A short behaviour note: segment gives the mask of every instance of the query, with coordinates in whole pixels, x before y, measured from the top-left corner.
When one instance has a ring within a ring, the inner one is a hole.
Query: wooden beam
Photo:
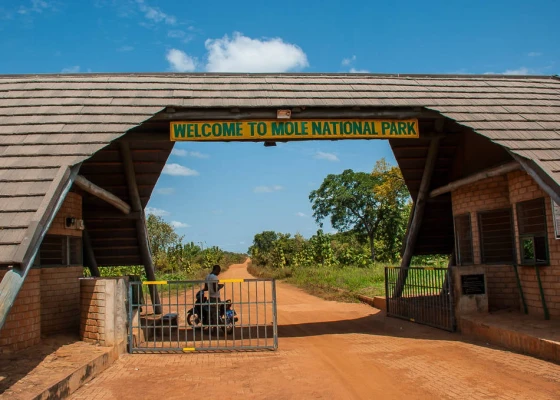
[[[409,231],[406,235],[406,243],[400,267],[401,267],[393,296],[396,297],[401,297],[408,275],[408,271],[416,242],[422,221],[428,192],[436,161],[439,145],[440,138],[433,138],[430,143],[419,191],[415,202],[412,220],[409,227]]]
[[[125,202],[113,194],[106,190],[96,185],[80,175],[76,177],[75,181],[74,181],[77,186],[83,190],[99,198],[112,205],[123,212],[125,214],[129,214],[131,209],[130,205]]]
[[[84,259],[85,263],[89,269],[93,277],[101,277],[100,272],[98,267],[89,235],[87,229],[84,229],[82,233],[82,238],[84,246]]]
[[[141,212],[132,211],[128,214],[114,214],[106,212],[97,212],[93,211],[92,214],[85,214],[85,218],[89,221],[96,221],[109,219],[112,220],[135,220],[141,218]]]
[[[490,168],[485,170],[461,179],[452,182],[448,184],[433,190],[430,193],[430,197],[432,198],[448,192],[455,190],[460,187],[485,179],[496,176],[499,176],[522,168],[518,161],[514,161],[509,163],[501,165],[497,167]]]
[[[22,260],[14,265],[6,273],[0,283],[0,330],[4,325],[8,315],[29,271],[33,265],[41,244],[52,222],[63,203],[65,198],[71,187],[81,164],[71,167],[64,166],[60,168],[45,197],[29,226],[24,240],[15,256],[16,260]]]
[[[149,239],[143,210],[138,190],[132,158],[128,142],[123,142],[120,142],[121,153],[129,192],[129,196],[131,200],[132,210],[141,214],[140,218],[136,219],[136,228],[141,256],[144,266],[147,278],[150,282],[156,280],[154,267],[149,244]],[[149,285],[150,294],[155,314],[162,314],[162,306],[155,285]]]
[[[414,118],[445,119],[440,113],[434,111],[416,107],[364,108],[356,110],[349,107],[343,108],[329,107],[325,108],[311,107],[307,108],[303,107],[299,107],[301,111],[292,113],[292,119],[317,118],[384,118],[401,119]],[[150,121],[155,121],[206,120],[232,120],[255,119],[277,119],[277,109],[291,107],[271,107],[262,109],[240,109],[236,112],[226,109],[181,109],[174,112],[161,112],[152,117]]]

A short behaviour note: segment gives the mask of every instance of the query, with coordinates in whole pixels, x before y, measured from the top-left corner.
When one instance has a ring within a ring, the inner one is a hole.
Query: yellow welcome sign
[[[241,141],[245,140],[254,141],[264,140],[337,139],[378,139],[401,138],[419,138],[418,119],[396,120],[330,120],[256,120],[234,121],[179,121],[170,123],[170,141]]]

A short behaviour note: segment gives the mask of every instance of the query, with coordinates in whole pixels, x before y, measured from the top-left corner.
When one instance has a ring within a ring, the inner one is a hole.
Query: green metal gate
[[[203,289],[205,281],[176,281],[130,282],[128,296],[128,328],[130,353],[149,352],[185,352],[202,351],[277,350],[278,344],[276,298],[276,281],[269,279],[225,279],[219,281],[223,286],[220,301],[210,302]],[[158,299],[158,304],[152,304],[151,298]],[[152,295],[157,291],[157,296]]]
[[[385,283],[387,316],[396,317],[450,331],[455,331],[456,327],[454,311],[451,275],[450,270],[443,268],[410,268],[386,267],[385,272]]]

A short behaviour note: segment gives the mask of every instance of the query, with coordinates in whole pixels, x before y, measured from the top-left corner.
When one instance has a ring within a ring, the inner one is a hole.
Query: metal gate
[[[447,268],[408,268],[386,267],[385,272],[385,284],[387,315],[400,318],[450,331],[455,331],[456,327],[454,313],[451,274]]]
[[[223,279],[218,282],[224,286],[220,292],[221,298],[219,302],[213,302],[206,298],[209,293],[202,291],[205,281],[178,281],[130,282],[128,296],[128,317],[129,353],[148,352],[176,352],[277,349],[278,345],[276,301],[276,280],[264,279]]]

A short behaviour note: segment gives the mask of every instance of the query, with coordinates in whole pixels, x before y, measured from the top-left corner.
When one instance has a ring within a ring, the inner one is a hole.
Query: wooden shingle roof
[[[190,109],[232,107],[262,108],[297,107],[420,107],[438,112],[473,130],[515,153],[532,161],[556,183],[560,182],[560,78],[547,76],[447,76],[340,74],[92,74],[88,75],[22,75],[0,76],[0,264],[21,263],[21,244],[26,243],[33,234],[33,222],[40,219],[50,192],[54,193],[60,168],[81,163],[133,128],[139,125],[167,107]]]

